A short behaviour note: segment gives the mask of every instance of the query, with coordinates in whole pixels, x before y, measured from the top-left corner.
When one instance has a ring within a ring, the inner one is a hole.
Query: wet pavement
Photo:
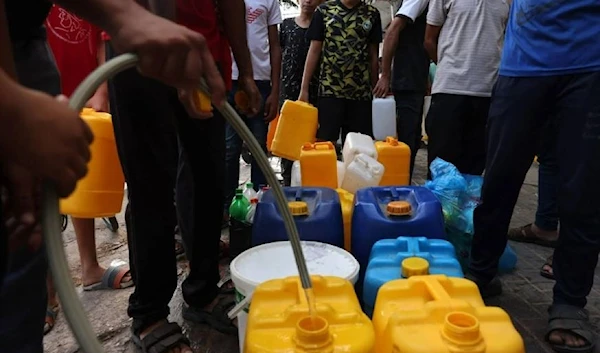
[[[511,243],[518,256],[517,270],[510,274],[503,276],[504,293],[501,297],[490,300],[488,304],[502,307],[511,315],[514,324],[524,339],[528,353],[544,353],[553,351],[544,342],[547,308],[551,301],[553,281],[544,278],[539,275],[539,270],[547,256],[551,255],[551,249],[529,244]],[[131,322],[126,313],[128,298],[132,290],[128,289],[115,291],[82,292],[79,287],[80,297],[94,328],[103,344],[107,353],[128,353],[139,352],[130,341],[130,333],[129,329]],[[170,304],[171,312],[170,320],[183,324],[184,329],[190,338],[195,352],[232,353],[239,351],[237,337],[225,336],[203,325],[185,325],[181,316],[183,301],[180,290],[177,290]],[[128,260],[124,218],[122,214],[117,216],[121,227],[114,233],[107,229],[101,220],[96,221],[98,254],[100,263],[106,266],[114,259]],[[519,226],[533,222],[537,203],[537,167],[534,163],[531,168],[521,191],[519,200],[513,215],[511,226]],[[58,317],[56,328],[45,337],[45,350],[50,353],[70,353],[79,352],[78,347],[61,312]],[[79,257],[72,225],[70,225],[63,235],[74,282],[80,283]],[[598,325],[600,318],[600,279],[597,274],[595,285],[590,295],[587,308],[594,324]],[[418,155],[415,170],[415,183],[423,184],[426,173],[426,150],[421,150]],[[183,279],[187,270],[185,262],[179,262],[179,280]],[[240,181],[245,181],[249,175],[249,167],[242,163],[242,176]]]

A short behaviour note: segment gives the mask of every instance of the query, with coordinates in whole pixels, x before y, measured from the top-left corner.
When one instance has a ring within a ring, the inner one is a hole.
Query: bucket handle
[[[247,308],[250,303],[252,299],[253,293],[251,293],[233,307],[227,314],[229,319],[232,320],[238,316],[240,312]]]

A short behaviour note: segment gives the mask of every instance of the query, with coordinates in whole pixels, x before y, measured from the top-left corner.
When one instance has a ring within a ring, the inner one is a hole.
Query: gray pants
[[[47,261],[44,247],[36,251],[32,251],[25,247],[6,256],[0,253],[0,260],[5,262],[6,273],[0,279],[0,353],[43,353],[43,332],[47,300],[46,282],[47,270]],[[39,37],[13,43],[13,53],[20,82],[27,87],[43,91],[52,95],[58,95],[60,91],[60,78],[51,53],[45,39],[45,33],[42,27]]]

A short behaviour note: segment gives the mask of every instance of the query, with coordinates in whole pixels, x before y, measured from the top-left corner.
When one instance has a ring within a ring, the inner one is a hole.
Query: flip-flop
[[[538,245],[546,247],[554,248],[558,242],[555,238],[551,240],[538,237],[532,230],[532,224],[528,224],[522,227],[514,228],[510,229],[507,234],[508,239],[514,241],[524,243],[529,243]]]
[[[54,306],[48,306],[46,312],[44,330],[44,336],[48,333],[54,328],[59,310],[59,306],[58,304]]]
[[[100,282],[99,282],[83,287],[83,291],[90,291],[112,289],[124,289],[133,286],[133,280],[122,282],[123,278],[129,274],[130,274],[130,268],[126,265],[121,265],[117,266],[111,266],[107,268]]]
[[[550,255],[545,261],[540,270],[540,275],[545,278],[552,280],[555,280],[552,269],[553,263],[553,255]],[[549,267],[549,270],[546,268]]]

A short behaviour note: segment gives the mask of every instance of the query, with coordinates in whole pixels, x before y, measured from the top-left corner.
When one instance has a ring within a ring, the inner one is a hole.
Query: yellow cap
[[[415,257],[411,257],[403,260],[401,265],[402,269],[402,278],[408,278],[412,276],[427,275],[429,274],[429,262],[423,258]]]
[[[209,96],[207,95],[203,92],[198,90],[193,95],[193,103],[196,109],[200,112],[210,112],[213,110],[211,101]]]
[[[238,109],[244,110],[248,108],[249,106],[249,100],[248,96],[244,91],[240,90],[239,89],[234,96],[234,101]]]
[[[309,212],[307,203],[302,201],[290,201],[292,202],[288,202],[288,206],[293,216],[303,216],[308,215],[308,211]]]
[[[412,207],[410,203],[405,201],[393,201],[388,203],[387,207],[387,211],[389,215],[396,216],[405,216],[410,215],[412,211]]]

